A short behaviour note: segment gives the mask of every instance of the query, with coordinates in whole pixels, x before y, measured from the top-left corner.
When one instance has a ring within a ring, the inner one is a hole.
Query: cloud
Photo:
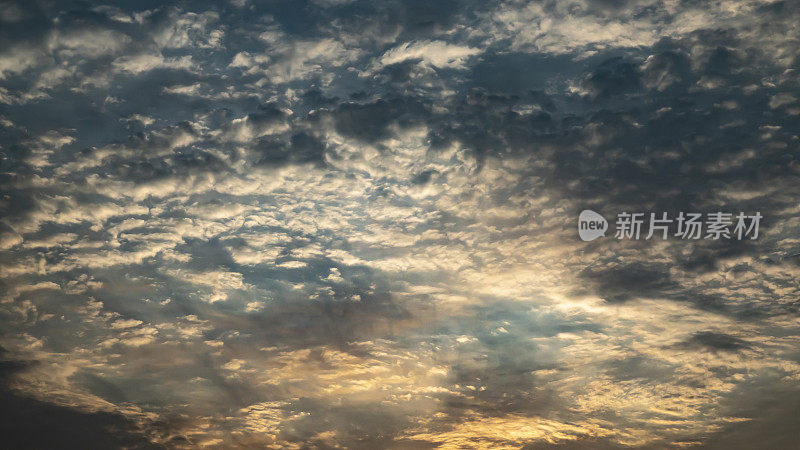
[[[465,68],[466,59],[479,53],[479,49],[455,45],[440,41],[421,41],[419,42],[408,42],[387,51],[380,58],[380,64],[384,66],[395,64],[408,60],[420,60],[425,63],[437,68]]]
[[[188,57],[176,58],[165,58],[159,55],[144,54],[128,57],[123,57],[113,62],[114,68],[120,71],[135,74],[159,68],[184,69],[189,69],[193,67],[192,63]]]
[[[342,2],[165,5],[157,9],[20,4],[3,10],[0,61],[0,306],[3,395],[28,423],[62,421],[92,432],[107,447],[371,447],[650,448],[683,445],[734,447],[760,441],[783,445],[791,438],[797,388],[798,166],[795,5],[787,3],[721,1],[700,9],[691,3],[629,2],[518,3]],[[585,244],[575,234],[575,219],[584,208],[600,212],[613,226],[618,212],[760,212],[764,219],[758,240],[617,240],[610,236]],[[40,448],[52,443],[29,427],[13,441]],[[84,434],[51,426],[80,445]]]

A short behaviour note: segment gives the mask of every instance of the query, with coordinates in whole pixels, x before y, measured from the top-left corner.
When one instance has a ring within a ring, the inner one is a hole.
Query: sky
[[[184,2],[33,1],[0,3],[0,429],[8,448],[216,448],[507,449],[796,448],[800,439],[800,57],[800,2],[763,0],[369,1],[356,0]],[[615,237],[616,218],[621,213],[762,215],[757,239],[659,237]],[[610,222],[605,236],[588,242],[579,238],[578,216],[584,210],[596,211]]]

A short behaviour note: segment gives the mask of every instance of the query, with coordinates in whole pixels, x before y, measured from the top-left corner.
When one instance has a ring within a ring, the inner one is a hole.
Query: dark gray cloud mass
[[[800,391],[800,138],[800,4],[769,0],[661,1],[272,1],[232,0],[225,2],[0,2],[0,410],[4,442],[14,448],[717,448],[796,448]],[[742,212],[763,215],[758,239],[614,239],[614,224],[605,238],[583,243],[576,234],[577,215],[586,208],[613,219],[620,212]]]

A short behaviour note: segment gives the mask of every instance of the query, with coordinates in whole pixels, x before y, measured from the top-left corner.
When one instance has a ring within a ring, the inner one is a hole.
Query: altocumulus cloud
[[[797,445],[800,372],[798,307],[800,250],[800,104],[798,4],[780,1],[677,1],[465,2],[315,0],[293,2],[236,0],[228,2],[4,2],[0,8],[0,390],[3,432],[12,448],[252,448],[643,448],[687,446],[706,448],[789,448]],[[760,211],[764,219],[758,240],[578,240],[574,220],[587,207],[610,217],[620,211]]]

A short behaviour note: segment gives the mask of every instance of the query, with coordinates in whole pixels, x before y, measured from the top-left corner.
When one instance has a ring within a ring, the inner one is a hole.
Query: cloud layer
[[[160,448],[522,448],[787,447],[795,442],[800,384],[798,300],[800,208],[800,89],[797,54],[800,9],[794,3],[766,1],[483,2],[365,1],[254,2],[241,0],[226,3],[10,3],[0,6],[0,349],[0,377],[4,430],[18,447],[47,448],[55,445]],[[615,240],[612,236],[581,243],[574,227],[584,208],[612,217],[620,212],[747,212],[765,216],[758,240]]]

